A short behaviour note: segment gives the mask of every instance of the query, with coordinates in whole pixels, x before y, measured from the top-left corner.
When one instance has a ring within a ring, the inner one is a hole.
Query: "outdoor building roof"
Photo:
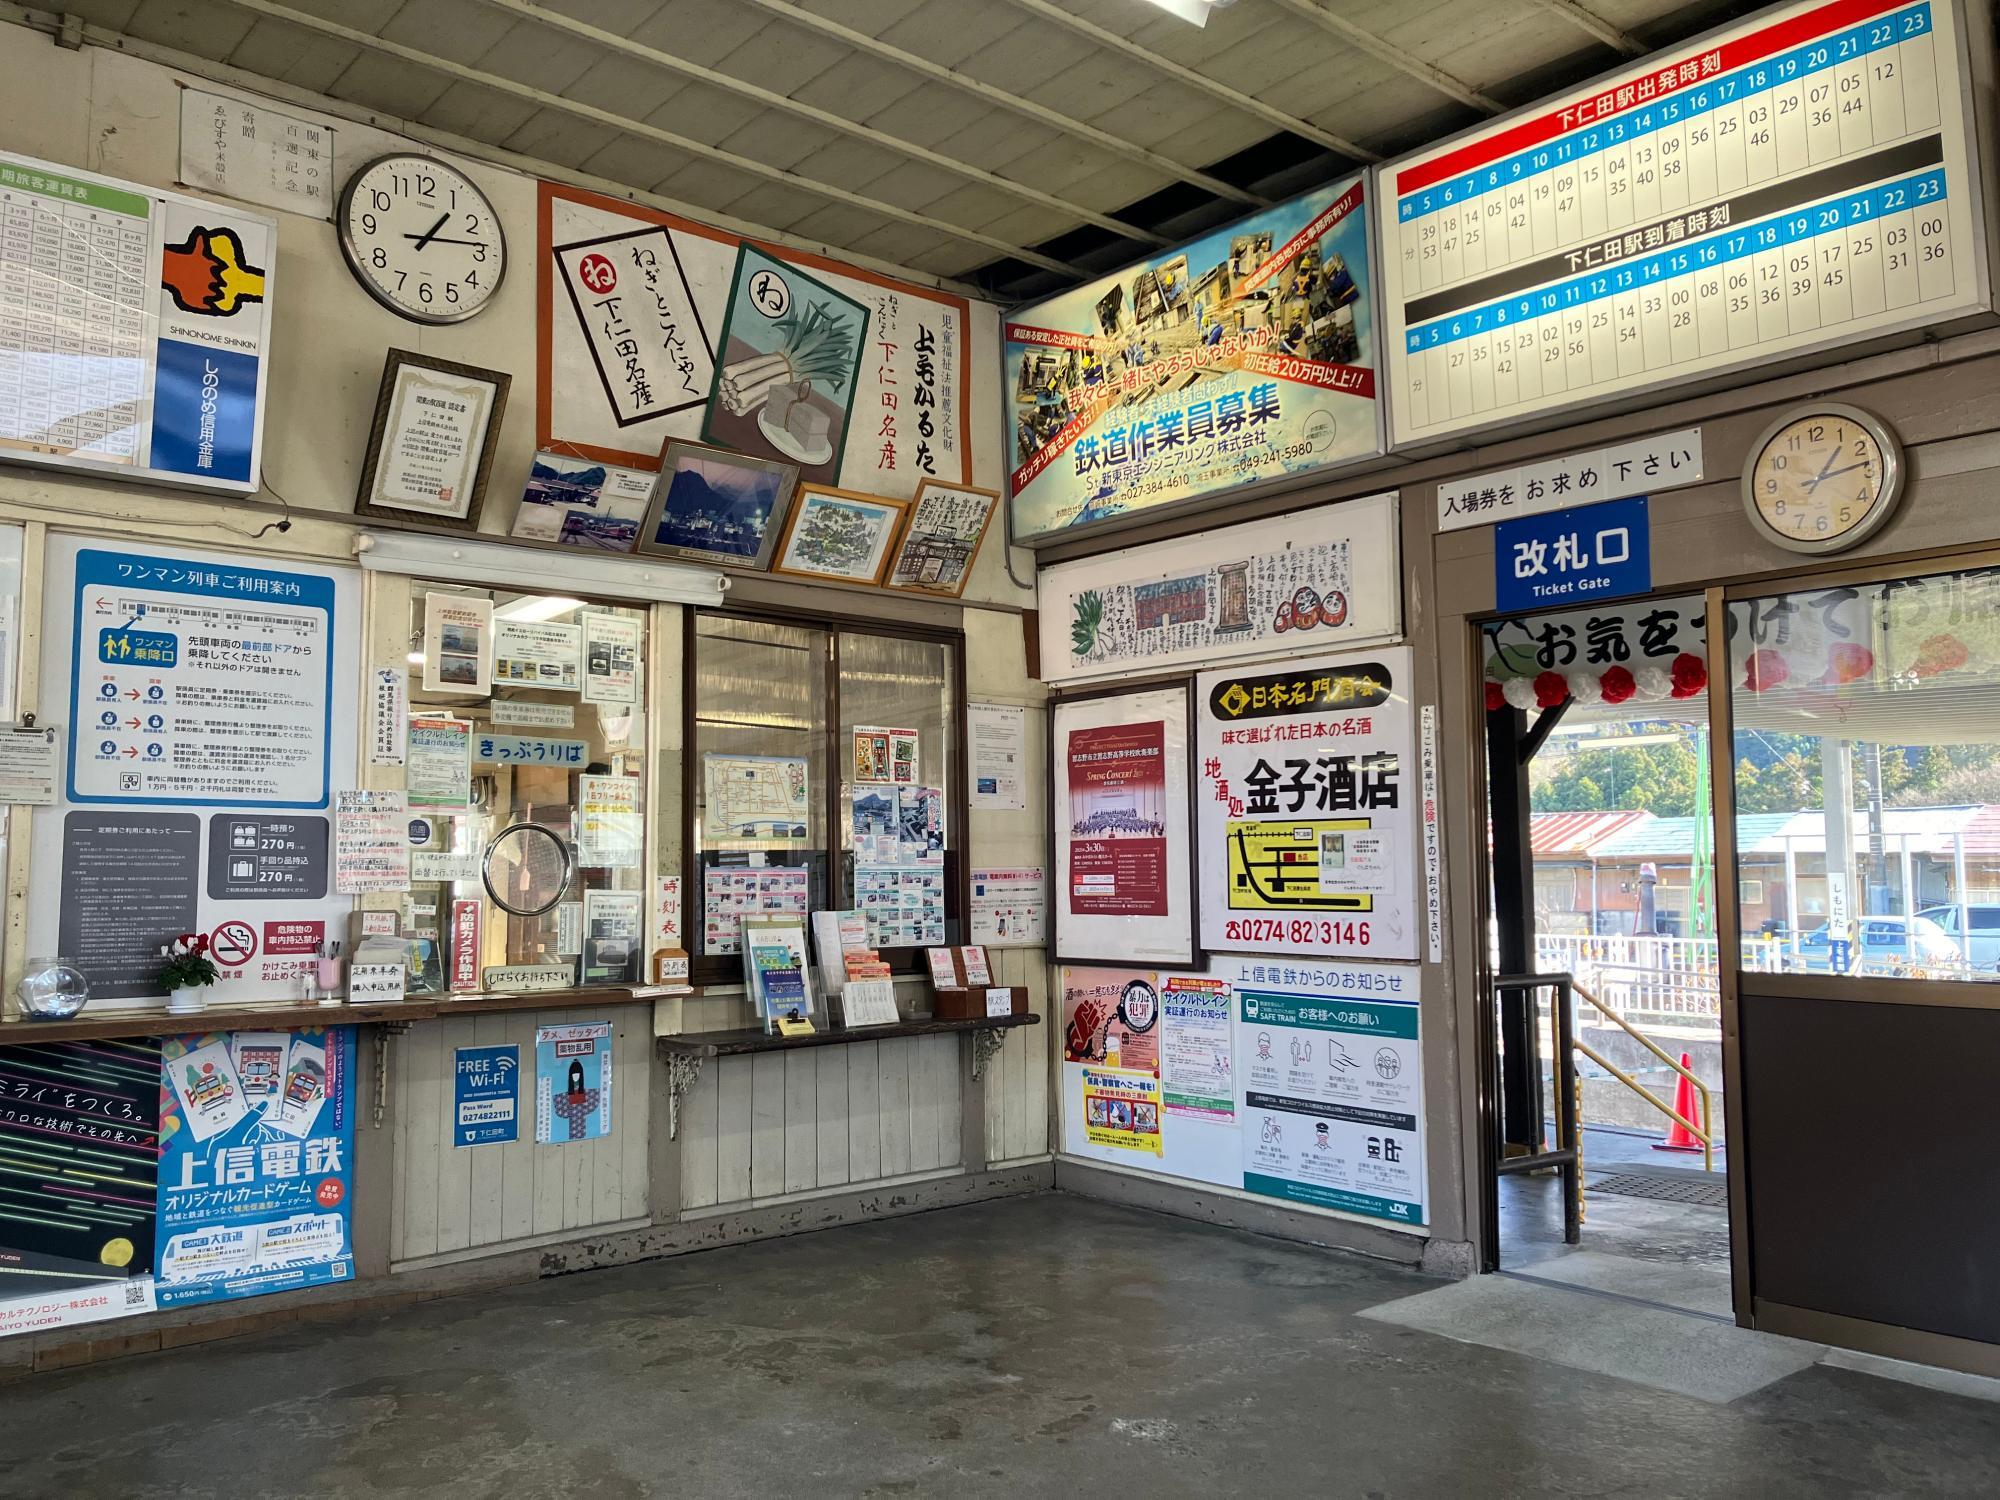
[[[1692,858],[1697,820],[1688,816],[1657,817],[1644,813],[1614,812],[1591,814],[1543,814],[1536,817],[1534,846],[1537,857],[1558,857],[1563,851],[1594,861]],[[1892,853],[1907,846],[1912,853],[1950,854],[1961,836],[1967,855],[2000,856],[2000,806],[1974,804],[1936,807],[1885,809],[1883,832]],[[1824,814],[1816,808],[1791,813],[1745,814],[1736,820],[1736,841],[1739,855],[1783,854],[1788,844],[1798,854],[1824,852]],[[1542,818],[1582,818],[1622,820],[1592,842],[1571,850],[1543,849]],[[1866,809],[1855,808],[1856,840],[1866,839]]]
[[[1645,811],[1550,812],[1533,814],[1531,822],[1531,845],[1536,859],[1590,859],[1596,846],[1619,832],[1651,819],[1653,815]]]

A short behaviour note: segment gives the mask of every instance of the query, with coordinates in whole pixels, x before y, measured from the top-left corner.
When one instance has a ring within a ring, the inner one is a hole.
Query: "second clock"
[[[506,265],[506,242],[499,219],[487,197],[462,171],[442,161],[421,155],[393,154],[375,159],[355,173],[343,191],[337,222],[343,254],[362,287],[387,308],[414,322],[437,324],[460,322],[481,311],[501,285]]]

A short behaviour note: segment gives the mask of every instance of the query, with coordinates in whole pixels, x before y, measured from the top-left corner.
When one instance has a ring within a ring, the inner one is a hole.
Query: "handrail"
[[[1582,1216],[1582,1145],[1576,1091],[1573,1085],[1571,1055],[1575,1042],[1569,994],[1574,982],[1567,973],[1496,975],[1491,982],[1494,1001],[1507,992],[1533,993],[1544,989],[1553,990],[1552,1010],[1556,1056],[1561,1059],[1554,1105],[1556,1148],[1497,1160],[1492,1168],[1498,1176],[1555,1168],[1561,1179],[1564,1210],[1564,1242],[1579,1245]],[[1498,1062],[1495,1058],[1492,1098],[1499,1097]]]
[[[1712,1101],[1709,1088],[1695,1073],[1672,1057],[1572,977],[1569,988],[1587,1002],[1676,1073],[1690,1082],[1700,1098],[1702,1122],[1699,1128],[1635,1078],[1612,1065],[1580,1038],[1572,1039],[1575,1049],[1684,1128],[1702,1144],[1705,1171],[1713,1171]]]

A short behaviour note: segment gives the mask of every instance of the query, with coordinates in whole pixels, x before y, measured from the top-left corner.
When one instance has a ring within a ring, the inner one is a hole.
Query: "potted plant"
[[[201,1011],[205,1007],[204,988],[220,978],[217,966],[209,954],[210,940],[205,934],[183,933],[159,949],[165,962],[159,976],[160,984],[169,991],[168,1012],[177,1014]]]

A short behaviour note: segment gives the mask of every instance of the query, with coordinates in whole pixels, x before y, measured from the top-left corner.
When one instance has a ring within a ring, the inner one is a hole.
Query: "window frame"
[[[742,983],[741,956],[695,953],[692,935],[705,907],[701,852],[696,846],[694,810],[700,788],[698,661],[701,619],[720,618],[826,631],[830,639],[824,690],[829,708],[826,747],[831,767],[847,766],[851,750],[841,744],[840,683],[840,636],[847,632],[951,647],[949,726],[952,740],[949,767],[952,785],[945,802],[947,835],[944,857],[948,934],[955,909],[959,943],[970,942],[969,755],[966,727],[966,636],[962,627],[932,626],[904,620],[873,621],[833,612],[757,606],[691,607],[683,609],[682,698],[681,876],[684,895],[682,945],[690,954],[690,983],[720,988]],[[843,774],[829,775],[819,793],[830,845],[826,851],[829,899],[833,898],[842,850],[838,838]],[[927,973],[920,947],[883,949],[897,978]]]

